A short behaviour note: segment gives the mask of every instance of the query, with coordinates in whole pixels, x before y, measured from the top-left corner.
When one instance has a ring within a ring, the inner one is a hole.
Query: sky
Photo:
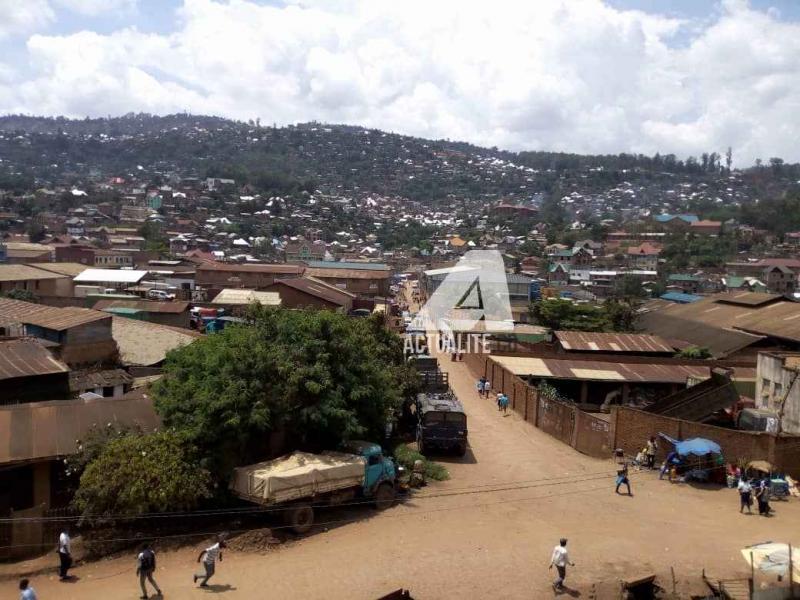
[[[210,114],[277,125],[311,121],[354,124],[425,137],[467,141],[512,150],[545,150],[587,153],[674,153],[681,157],[733,149],[734,164],[744,166],[775,156],[800,162],[800,0],[144,0],[0,0],[0,114],[114,116],[132,112]]]

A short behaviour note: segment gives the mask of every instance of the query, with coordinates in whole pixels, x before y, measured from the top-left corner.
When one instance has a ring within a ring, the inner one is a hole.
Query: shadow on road
[[[468,447],[464,456],[458,456],[453,454],[452,452],[448,453],[444,452],[438,453],[431,452],[426,454],[426,458],[438,462],[445,464],[477,464],[477,460],[471,448]]]
[[[202,589],[207,592],[214,593],[222,593],[230,591],[236,591],[237,588],[229,584],[208,584],[207,586],[203,586]]]

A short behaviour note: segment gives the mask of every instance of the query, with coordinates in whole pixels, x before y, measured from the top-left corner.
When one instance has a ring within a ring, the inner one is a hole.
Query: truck
[[[319,454],[296,452],[271,460],[247,466],[235,468],[229,487],[233,494],[246,501],[274,508],[282,513],[285,524],[295,532],[301,534],[308,532],[314,524],[315,508],[362,501],[372,502],[378,510],[383,510],[393,505],[400,487],[400,476],[402,469],[391,458],[385,457],[382,449],[378,444],[362,441],[353,441],[343,445],[342,451],[326,451]]]
[[[422,390],[430,392],[443,392],[449,390],[449,374],[443,371],[439,368],[438,359],[433,355],[419,355],[410,356],[408,360],[410,364],[414,366],[420,375],[422,382]]]
[[[425,454],[432,450],[453,450],[460,456],[465,456],[468,444],[467,417],[462,405],[452,391],[440,393],[421,393],[417,395],[416,403],[417,427],[417,444],[419,452]]]

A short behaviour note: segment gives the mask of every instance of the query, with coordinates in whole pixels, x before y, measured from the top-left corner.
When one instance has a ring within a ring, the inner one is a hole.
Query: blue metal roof
[[[660,298],[661,299],[682,304],[686,304],[696,302],[702,299],[702,296],[677,292],[668,292],[661,295]]]
[[[367,263],[355,262],[333,261],[306,261],[310,268],[350,269],[357,270],[377,270],[382,271],[391,269],[388,265],[381,263]]]
[[[656,215],[655,219],[657,222],[664,223],[671,221],[674,219],[680,219],[688,223],[696,222],[700,219],[696,215],[690,214],[680,214],[676,215],[666,214]]]

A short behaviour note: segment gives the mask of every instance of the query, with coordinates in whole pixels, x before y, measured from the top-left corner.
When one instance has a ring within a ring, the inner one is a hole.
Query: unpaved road
[[[552,548],[560,536],[568,536],[572,559],[579,565],[569,573],[568,583],[588,596],[589,583],[648,570],[668,573],[672,565],[679,577],[698,576],[703,568],[717,577],[748,574],[738,549],[764,540],[785,541],[800,530],[800,501],[776,502],[774,518],[739,515],[737,492],[723,489],[709,490],[659,481],[654,473],[633,473],[634,498],[614,495],[613,464],[581,455],[510,413],[503,417],[490,400],[480,399],[465,365],[444,359],[443,367],[450,372],[452,385],[468,410],[471,450],[464,459],[445,459],[453,477],[448,482],[434,484],[409,501],[379,514],[367,508],[355,512],[364,519],[321,531],[264,555],[228,551],[209,590],[193,588],[190,578],[201,543],[195,548],[160,553],[156,578],[169,599],[218,597],[228,599],[314,599],[371,600],[400,587],[410,588],[418,600],[454,598],[505,599],[551,598],[547,566]],[[52,575],[32,577],[40,599],[98,599],[137,598],[139,593],[131,558],[108,560],[75,568],[79,581],[63,585]],[[16,598],[14,581],[0,581],[0,598]],[[513,489],[476,493],[490,484]]]

